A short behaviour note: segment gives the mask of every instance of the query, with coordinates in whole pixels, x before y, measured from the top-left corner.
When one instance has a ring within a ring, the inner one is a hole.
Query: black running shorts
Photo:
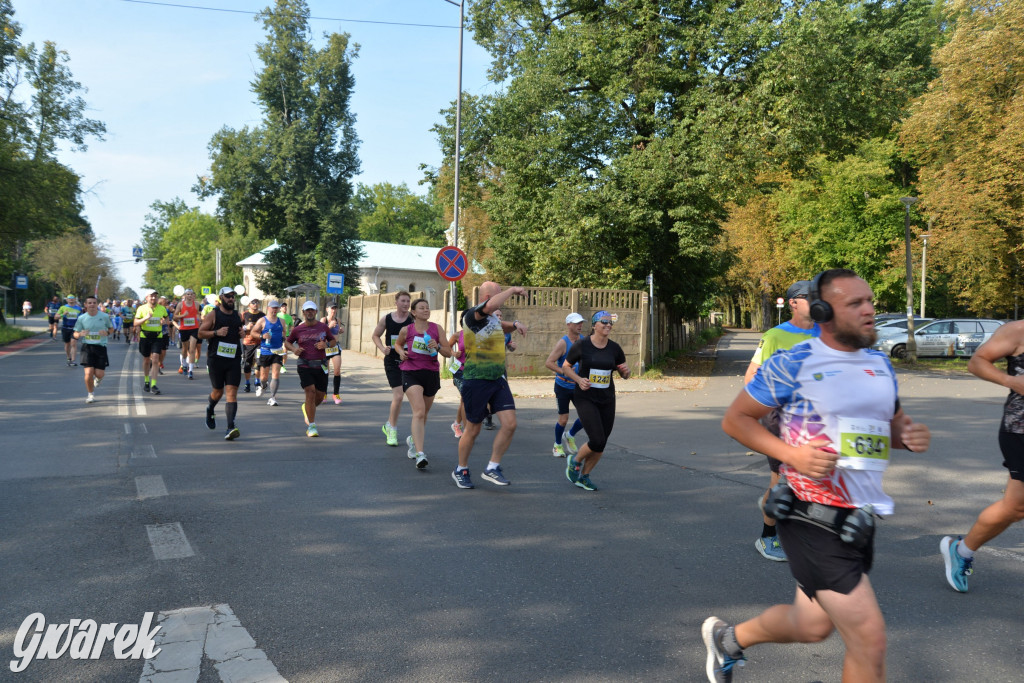
[[[392,389],[404,386],[404,383],[400,366],[398,361],[385,357],[384,366],[386,375],[389,385]]]
[[[1010,478],[1020,481],[1024,481],[1024,435],[1000,431],[998,441],[1003,457],[1003,466],[1008,469]]]
[[[869,573],[873,560],[873,537],[862,550],[842,541],[836,533],[813,524],[793,519],[778,520],[776,527],[780,541],[788,559],[789,567],[800,588],[812,600],[818,590],[831,590],[845,595],[850,593],[858,584],[862,576]]]
[[[82,345],[80,363],[81,367],[91,367],[100,370],[105,370],[109,365],[107,350],[106,345],[86,343]]]
[[[240,360],[237,358],[229,358],[213,355],[207,357],[207,366],[212,387],[217,390],[221,390],[227,385],[238,387],[241,381],[241,371]]]

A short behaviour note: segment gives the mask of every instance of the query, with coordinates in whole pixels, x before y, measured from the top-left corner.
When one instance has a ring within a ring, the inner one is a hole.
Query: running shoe
[[[93,393],[89,393],[87,396],[86,401],[87,405],[95,402],[95,398]]]
[[[251,392],[251,388],[250,383],[247,382],[244,387],[243,392],[245,393],[249,393]]]
[[[255,393],[256,397],[261,397],[263,392],[263,388],[262,385],[257,385],[256,388]]]
[[[103,378],[101,377],[96,377],[94,381],[94,387],[97,388],[99,387],[101,383]]]
[[[566,457],[566,451],[562,444],[557,444],[557,443],[553,445],[552,452],[552,456],[557,457]]]
[[[188,371],[188,379],[190,380],[194,380],[193,371],[189,370],[191,371]]]
[[[452,472],[452,477],[458,488],[467,489],[471,489],[475,488],[471,480],[470,471],[466,469],[461,470],[457,468]]]
[[[305,403],[301,403],[301,411],[303,415],[304,421],[307,426],[310,424],[306,411]]]
[[[484,418],[483,423],[484,429],[489,430],[493,430],[495,429],[493,421],[492,415],[488,415]]]
[[[947,582],[957,591],[963,593],[968,592],[968,581],[967,577],[973,574],[973,558],[968,559],[961,556],[958,551],[958,547],[962,540],[961,536],[955,540],[949,536],[945,536],[940,543],[940,547],[943,557]]]
[[[336,405],[340,405],[342,402],[342,400],[339,394],[334,394],[333,396],[334,402]]]
[[[429,463],[424,453],[420,452],[416,454],[416,458],[415,463],[418,469],[423,469],[427,467]]]
[[[579,475],[581,467],[581,464],[575,461],[574,457],[567,457],[566,477],[571,483],[576,484],[579,479]]]
[[[240,435],[240,430],[236,427],[227,428],[224,439],[229,441],[238,438]]]
[[[180,366],[179,367],[177,373],[178,374],[184,374],[185,370],[184,367]]]
[[[158,368],[158,374],[160,375],[164,375],[165,373],[162,365],[159,367]]]
[[[578,453],[578,449],[574,437],[570,435],[566,434],[563,439],[565,446],[566,452],[574,455]]]
[[[310,423],[307,429],[306,433],[308,437],[319,437],[318,429],[315,423]]]
[[[278,403],[275,397],[270,397],[267,401],[267,405],[272,406],[276,406],[279,404]]]
[[[453,432],[455,438],[460,438],[463,434],[463,429],[461,424],[457,422],[453,422],[451,425],[451,429]]]
[[[216,428],[216,424],[214,411],[212,408],[208,407],[206,411],[206,420],[205,418],[206,425],[210,430],[214,430]]]
[[[284,374],[288,371],[287,370],[283,365],[280,370],[280,374]]]
[[[726,653],[722,645],[722,637],[728,626],[725,622],[713,616],[705,620],[702,626],[702,637],[707,650],[706,672],[708,680],[712,683],[730,683],[732,679],[733,669],[738,666],[742,667],[746,661],[744,656],[740,654],[739,658],[734,658]]]
[[[386,423],[381,427],[386,437],[386,444],[390,446],[397,446],[398,444],[397,430],[388,423]]]
[[[760,554],[766,559],[779,562],[786,562],[787,558],[777,535],[770,537],[760,537],[755,542],[755,547]]]
[[[145,383],[147,384],[144,384],[144,392],[149,393],[150,391],[150,387],[149,383]]]
[[[72,365],[72,361],[69,359],[66,360],[66,365],[69,367],[73,366]]]
[[[495,468],[486,469],[481,475],[482,478],[496,485],[503,486],[508,486],[511,482],[505,478],[500,466],[493,467]]]
[[[598,489],[591,481],[588,474],[579,476],[575,484],[576,486],[588,491],[594,491]]]
[[[153,384],[150,388],[150,392],[155,395],[160,395],[161,391],[158,389],[157,385]]]
[[[409,435],[406,441],[408,447],[407,454],[408,458],[412,459],[416,458],[417,453],[414,442],[413,436]]]

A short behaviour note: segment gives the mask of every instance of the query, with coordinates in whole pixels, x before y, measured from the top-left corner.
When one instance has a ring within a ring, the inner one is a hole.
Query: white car
[[[969,318],[940,319],[926,324],[914,332],[918,357],[968,357],[1002,325],[1001,321],[990,319]],[[906,354],[907,334],[905,330],[899,334],[880,336],[872,348],[883,351],[895,358],[904,358]]]

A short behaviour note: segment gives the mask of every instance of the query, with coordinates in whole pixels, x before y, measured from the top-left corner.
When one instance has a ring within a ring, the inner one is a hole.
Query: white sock
[[[492,461],[489,461],[488,466],[487,464],[486,470],[489,471],[499,467],[500,463]]]
[[[193,373],[194,369],[194,362],[190,360],[188,363],[188,371]]]
[[[974,555],[974,551],[968,548],[964,542],[960,541],[957,545],[957,551],[960,556],[965,559],[972,559]]]

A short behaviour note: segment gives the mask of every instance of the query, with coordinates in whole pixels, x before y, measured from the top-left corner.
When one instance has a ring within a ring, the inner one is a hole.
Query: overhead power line
[[[397,26],[433,28],[459,29],[458,25],[442,25],[374,20],[311,16],[310,20],[330,21]],[[163,2],[152,0],[120,0],[129,3],[196,10],[243,14],[254,16],[259,14],[259,12],[247,10],[242,10]]]

